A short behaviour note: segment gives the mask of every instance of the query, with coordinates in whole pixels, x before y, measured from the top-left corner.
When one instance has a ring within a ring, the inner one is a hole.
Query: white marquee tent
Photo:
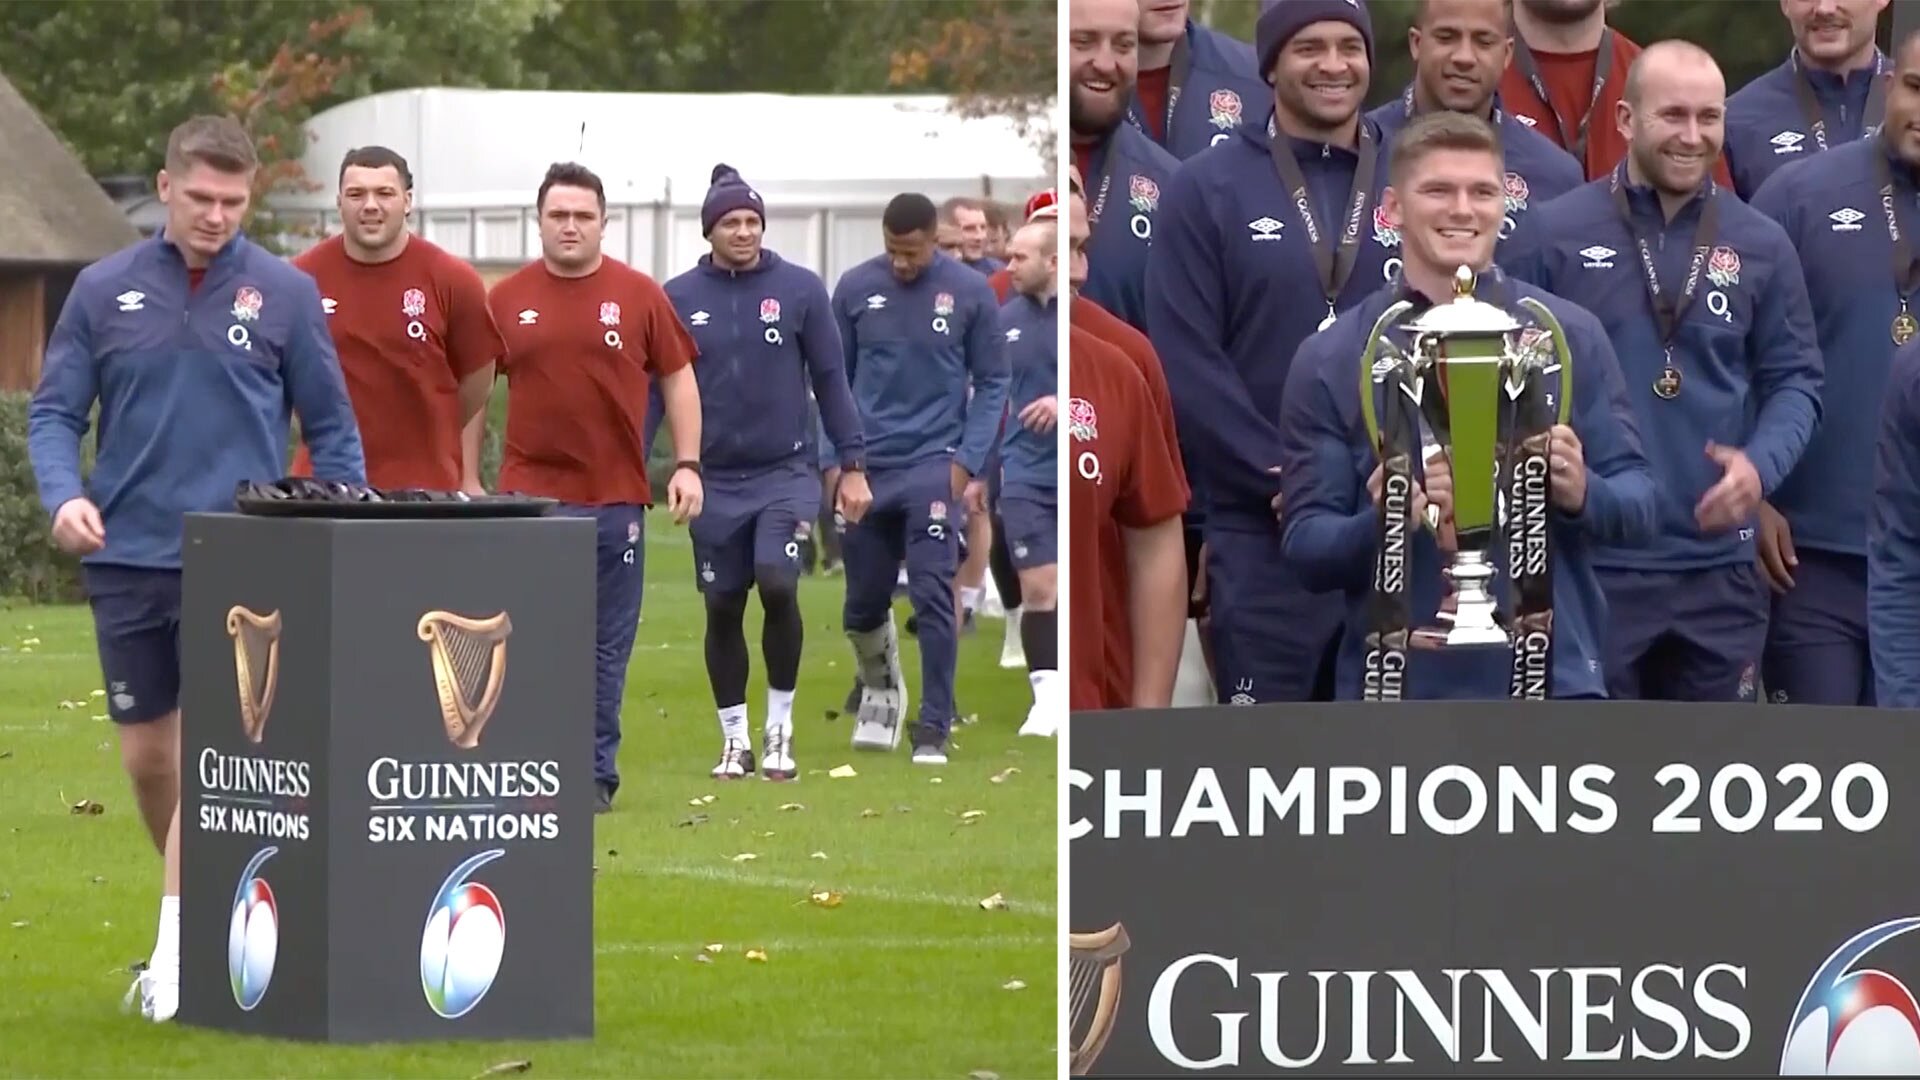
[[[1005,118],[968,119],[953,113],[944,97],[628,94],[440,89],[414,89],[380,94],[339,105],[313,118],[304,166],[322,190],[275,199],[276,209],[321,216],[329,234],[339,231],[334,185],[342,155],[355,145],[384,144],[406,157],[415,176],[415,227],[430,240],[478,264],[520,264],[539,255],[533,199],[550,163],[577,160],[603,177],[609,206],[605,251],[663,280],[691,265],[708,248],[699,230],[699,210],[715,162],[731,164],[762,194],[768,209],[768,245],[833,282],[847,268],[880,251],[880,212],[899,191],[919,191],[935,201],[968,194],[1016,203],[1051,182],[1048,165],[1034,143]]]

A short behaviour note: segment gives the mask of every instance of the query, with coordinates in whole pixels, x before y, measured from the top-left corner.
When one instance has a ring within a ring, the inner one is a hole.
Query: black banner
[[[1071,1050],[1073,1075],[1701,1075],[1920,1074],[1920,913],[1920,743],[1913,714],[1889,710],[1597,703],[1457,702],[1197,709],[1076,714],[1069,754]]]

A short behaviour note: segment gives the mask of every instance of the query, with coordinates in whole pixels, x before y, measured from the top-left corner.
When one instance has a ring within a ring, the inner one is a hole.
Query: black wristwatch
[[[692,472],[697,476],[702,476],[702,470],[700,462],[696,460],[680,460],[675,463],[674,470],[676,472],[683,470],[687,470]]]

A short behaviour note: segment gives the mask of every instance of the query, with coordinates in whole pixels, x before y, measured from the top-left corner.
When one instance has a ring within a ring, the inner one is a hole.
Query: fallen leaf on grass
[[[696,963],[709,964],[713,963],[711,957],[705,953],[695,954],[694,960]]]
[[[41,644],[41,640],[37,637],[31,637],[25,639],[20,643],[24,646],[35,646]]]
[[[939,784],[943,783],[943,778],[939,777],[933,777],[930,781],[931,784]]]
[[[87,703],[82,701],[63,700],[58,703],[58,708],[65,710],[75,709]]]
[[[907,814],[913,812],[913,807],[906,805],[897,805],[892,808],[895,813]]]
[[[699,814],[694,814],[675,823],[675,827],[691,827],[706,823],[709,819],[709,815],[703,813]]]
[[[740,853],[731,857],[731,861],[738,863],[748,862],[757,859],[757,855],[753,853]]]
[[[725,947],[723,943],[711,943],[704,946],[705,952],[711,954],[718,954],[724,951]]]
[[[1024,989],[1028,986],[1023,980],[1013,979],[1002,985],[1002,990],[1015,991]]]
[[[1000,1080],[999,1074],[993,1072],[984,1070],[976,1070],[969,1073],[969,1080]]]
[[[104,813],[104,806],[92,800],[83,799],[71,805],[69,814],[87,816],[98,816]]]
[[[1022,771],[1016,766],[1011,766],[990,777],[990,782],[996,784],[1001,784],[1011,777],[1020,773]]]
[[[95,689],[90,692],[89,697],[96,699],[103,698],[106,692],[102,689]]]
[[[871,808],[862,809],[860,816],[863,818],[872,818],[880,816],[878,811]]]
[[[532,1065],[531,1060],[504,1061],[494,1065],[473,1076],[470,1080],[482,1080],[486,1077],[528,1072]]]
[[[855,769],[850,765],[844,764],[831,769],[828,774],[830,778],[840,779],[847,778],[852,778],[858,775]]]
[[[815,851],[808,856],[812,859],[821,860],[826,860],[829,856],[823,851]]]
[[[768,955],[764,950],[758,949],[750,949],[745,954],[745,959],[751,962],[755,962],[764,963],[768,961]]]
[[[782,804],[777,809],[782,812],[804,811],[806,808],[804,804],[793,802]]]
[[[14,753],[10,750],[0,751],[0,760],[4,760],[12,757]]]
[[[691,799],[687,802],[689,806],[703,806],[712,804],[715,800],[716,796],[708,794]]]
[[[970,824],[982,817],[985,816],[985,811],[975,809],[966,811],[960,815],[961,824]]]
[[[30,923],[28,920],[18,920],[11,923],[12,928],[17,929],[29,927]]]
[[[997,910],[1006,910],[1008,906],[1002,894],[997,892],[981,900],[978,905],[984,910],[992,911]]]
[[[830,909],[840,907],[844,901],[844,894],[829,891],[813,892],[809,898],[810,902],[816,906]]]
[[[771,838],[775,836],[775,832],[770,830],[755,834],[760,838]]]

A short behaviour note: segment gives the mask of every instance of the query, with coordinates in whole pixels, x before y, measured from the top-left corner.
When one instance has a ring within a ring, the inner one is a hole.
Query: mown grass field
[[[649,525],[648,586],[624,713],[623,784],[616,812],[596,819],[596,1037],[590,1042],[324,1047],[153,1025],[118,1011],[130,964],[151,952],[161,867],[135,815],[110,726],[91,694],[100,683],[88,616],[81,607],[0,610],[0,1076],[470,1077],[504,1062],[531,1062],[528,1077],[1051,1077],[1056,1075],[1056,742],[1016,738],[1028,701],[1024,672],[997,667],[1002,623],[987,619],[961,644],[960,710],[979,719],[958,729],[947,768],[912,767],[906,746],[890,758],[849,751],[850,717],[831,718],[850,684],[850,654],[839,628],[840,578],[808,578],[801,588],[809,635],[795,715],[798,784],[709,780],[720,743],[701,653],[702,618],[685,531],[658,514]],[[764,708],[757,608],[749,607],[755,673],[748,694],[757,744]],[[918,702],[918,658],[908,638],[904,660]],[[74,815],[68,807],[85,798],[105,805],[100,816]],[[831,780],[828,769],[851,763],[858,776]],[[836,893],[839,906],[812,903],[814,893]],[[988,911],[979,902],[997,893],[1007,907]]]

